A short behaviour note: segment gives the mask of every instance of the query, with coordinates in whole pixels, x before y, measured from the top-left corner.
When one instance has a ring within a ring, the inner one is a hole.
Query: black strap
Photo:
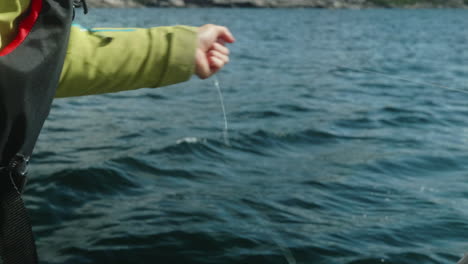
[[[30,219],[21,196],[21,192],[25,181],[25,171],[21,172],[17,170],[13,170],[9,167],[0,169],[0,254],[3,264],[33,264],[38,263],[38,259]]]
[[[20,155],[31,155],[42,126],[50,110],[50,106],[58,84],[67,50],[73,6],[73,0],[31,0],[31,7],[34,7],[34,12],[29,14],[39,14],[33,26],[24,41],[12,51],[0,57],[0,252],[0,263],[7,264],[35,264],[38,260],[29,218],[21,196],[22,182],[24,178],[24,164],[27,159]],[[76,0],[77,5],[81,5],[87,12],[86,0]]]
[[[82,7],[85,15],[86,14],[88,13],[88,8],[86,0],[73,0],[73,4],[75,8],[80,8]]]
[[[88,8],[86,0],[73,0],[73,14],[72,18],[74,21],[75,15],[75,8],[83,8],[83,11],[85,15],[88,13]]]

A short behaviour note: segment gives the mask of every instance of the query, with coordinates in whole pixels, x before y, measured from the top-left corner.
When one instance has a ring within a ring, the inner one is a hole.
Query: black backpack
[[[0,51],[0,255],[4,264],[23,263],[38,263],[37,255],[29,218],[21,198],[21,194],[25,181],[28,162],[44,122],[48,115],[61,73],[67,48],[70,28],[74,11],[74,2],[70,0],[31,0],[30,8],[19,25],[18,35],[9,45]]]

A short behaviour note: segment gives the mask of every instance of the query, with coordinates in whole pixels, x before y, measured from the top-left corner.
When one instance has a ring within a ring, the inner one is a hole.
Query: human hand
[[[198,46],[196,50],[195,65],[195,73],[199,78],[204,79],[208,78],[225,66],[229,61],[229,50],[225,45],[225,43],[233,43],[235,40],[228,28],[210,24],[206,24],[198,29]]]

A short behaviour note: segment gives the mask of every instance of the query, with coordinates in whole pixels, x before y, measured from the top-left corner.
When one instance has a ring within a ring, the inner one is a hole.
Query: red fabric
[[[29,14],[19,23],[17,36],[13,40],[12,42],[5,47],[0,52],[0,56],[4,56],[10,53],[18,47],[24,41],[31,31],[39,16],[39,14],[42,8],[43,0],[31,0],[31,4]],[[4,0],[0,0],[1,1],[6,1]]]

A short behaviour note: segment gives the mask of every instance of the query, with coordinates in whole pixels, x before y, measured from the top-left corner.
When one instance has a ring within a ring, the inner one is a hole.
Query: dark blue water
[[[468,91],[468,12],[463,10],[333,10],[159,9],[109,10],[93,9],[88,17],[79,16],[78,22],[86,26],[151,26],[177,24],[199,25],[210,22],[230,26],[238,41],[232,48],[232,62],[219,76],[229,123],[229,147],[223,143],[224,122],[218,95],[212,80],[195,80],[176,86],[106,95],[56,100],[37,147],[26,197],[34,223],[42,263],[383,263],[455,263],[468,248],[468,95],[416,82],[433,83]],[[410,79],[413,83],[391,77]]]

